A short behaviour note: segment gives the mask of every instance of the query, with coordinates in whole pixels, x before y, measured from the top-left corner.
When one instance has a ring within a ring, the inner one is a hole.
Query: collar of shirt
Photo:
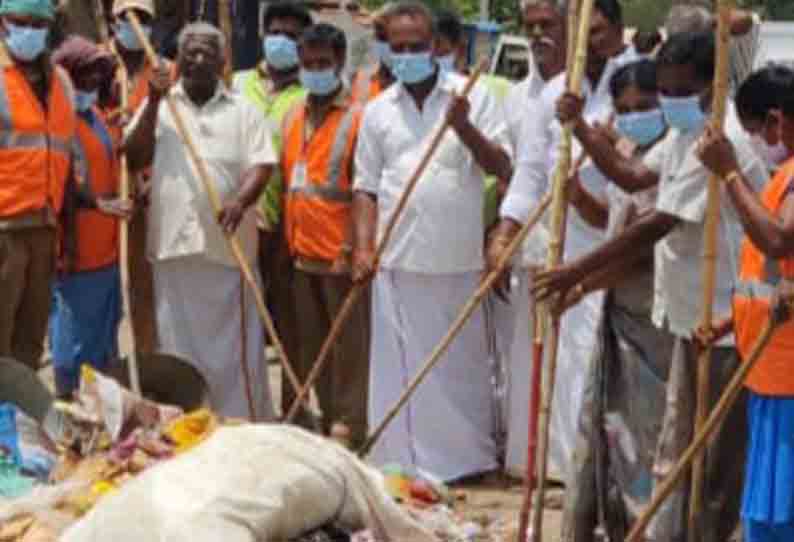
[[[233,97],[232,93],[220,79],[219,81],[214,94],[207,102],[200,107],[206,107],[221,101],[233,101]],[[194,107],[199,108],[197,104],[191,100],[184,87],[182,78],[174,87],[172,93],[174,97],[182,101],[190,104]]]
[[[351,89],[343,82],[341,91],[339,91],[332,101],[326,113],[321,120],[324,121],[327,116],[327,113],[334,109],[347,109],[351,103]],[[306,141],[310,139],[316,130],[321,126],[322,122],[318,124],[315,123],[315,117],[309,113],[309,97],[307,97],[306,106],[307,110],[306,115],[304,136]]]

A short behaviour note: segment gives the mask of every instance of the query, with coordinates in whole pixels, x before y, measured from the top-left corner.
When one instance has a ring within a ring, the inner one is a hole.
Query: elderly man
[[[3,38],[0,48],[0,122],[4,128],[0,140],[0,293],[0,356],[11,356],[36,369],[42,354],[51,298],[51,281],[55,273],[56,249],[56,221],[61,210],[76,141],[77,119],[74,103],[74,91],[68,75],[50,62],[47,52],[48,37],[55,12],[50,0],[4,0],[0,8],[0,24]]]
[[[500,110],[488,91],[478,84],[467,99],[459,96],[466,79],[439,69],[432,55],[432,14],[419,2],[398,2],[387,21],[387,33],[392,53],[392,71],[399,81],[366,107],[357,147],[354,204],[354,280],[363,280],[373,272],[374,246],[394,212],[397,203],[438,125],[447,117],[452,126],[411,196],[384,254],[373,286],[370,424],[378,424],[422,362],[453,322],[455,315],[476,288],[483,268],[482,175],[510,176],[509,157],[503,149],[505,127]],[[416,395],[388,428],[372,454],[376,463],[398,463],[430,471],[446,481],[491,470],[498,465],[493,432],[493,400],[483,315],[476,313]]]
[[[525,123],[516,161],[516,171],[501,209],[502,222],[489,250],[489,260],[494,262],[519,227],[520,222],[525,221],[547,191],[557,162],[561,126],[554,118],[556,103],[565,90],[565,74],[560,74],[547,84],[538,100],[525,105],[525,115],[534,121]],[[586,369],[595,341],[596,325],[600,314],[602,294],[592,294],[565,314],[561,324],[557,382],[552,407],[552,435],[549,464],[551,476],[567,481],[576,440],[577,422],[587,373]],[[623,43],[622,8],[617,0],[595,0],[584,88],[586,117],[588,121],[606,123],[613,110],[609,87],[610,78],[620,67],[639,58],[634,50]],[[602,232],[591,227],[573,209],[569,214],[566,233],[565,260],[575,257],[602,239]],[[602,195],[607,181],[597,168],[588,162],[580,170],[580,176],[585,187],[593,194]],[[542,243],[538,261],[544,261],[546,245]]]
[[[224,37],[217,28],[202,22],[186,26],[180,35],[178,65],[181,78],[171,90],[167,70],[157,69],[149,97],[132,123],[126,143],[131,167],[139,169],[152,165],[152,183],[148,230],[148,253],[153,262],[157,323],[161,351],[189,359],[208,381],[211,406],[225,416],[248,417],[250,408],[255,419],[266,420],[273,416],[264,357],[264,337],[252,296],[247,290],[226,238],[236,233],[249,264],[256,266],[256,222],[251,207],[256,203],[276,161],[270,132],[248,100],[229,91],[220,80],[223,66]],[[223,202],[223,211],[216,215],[168,108],[160,106],[167,93],[173,100]]]

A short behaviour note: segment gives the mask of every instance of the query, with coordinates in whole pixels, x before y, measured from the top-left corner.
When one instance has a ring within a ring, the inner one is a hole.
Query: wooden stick
[[[277,351],[281,365],[286,376],[296,393],[300,390],[300,384],[294,371],[291,366],[284,349],[283,344],[278,336],[271,316],[266,306],[263,295],[244,253],[236,235],[232,234],[226,237],[233,255],[246,281],[253,292],[256,305],[271,340]],[[165,98],[177,130],[183,140],[212,206],[216,213],[220,213],[222,206],[221,199],[210,177],[205,164],[198,151],[186,127],[183,119],[171,94],[167,93]],[[159,62],[156,54],[141,27],[137,16],[132,10],[128,10],[127,15],[139,40],[143,44],[147,57],[153,66],[157,66]]]
[[[712,174],[709,179],[704,240],[703,273],[703,311],[700,325],[706,328],[710,327],[713,319],[713,306],[715,293],[716,267],[720,213],[720,178]],[[730,24],[731,8],[728,0],[719,0],[718,39],[716,54],[716,64],[711,122],[716,129],[721,131],[724,123],[727,96],[730,46]],[[697,542],[700,538],[698,526],[702,513],[705,457],[703,453],[696,455],[693,468],[688,520],[688,541]],[[695,432],[700,431],[705,423],[708,412],[710,392],[710,364],[711,348],[708,347],[701,353],[697,362],[697,386],[695,424]]]
[[[226,39],[226,47],[224,53],[225,61],[223,78],[227,86],[231,87],[233,78],[233,36],[232,13],[232,7],[231,0],[219,0],[219,19],[220,27]]]
[[[532,498],[535,487],[535,474],[540,405],[541,383],[543,375],[543,329],[541,313],[536,302],[533,307],[534,321],[533,355],[531,372],[529,406],[527,463],[526,470],[524,499],[519,518],[519,526],[518,541],[527,542],[530,513],[532,506]]]
[[[774,332],[783,322],[769,318],[749,357],[738,369],[729,383],[706,421],[669,474],[657,488],[652,500],[634,524],[626,538],[626,542],[641,542],[645,540],[645,531],[654,516],[661,506],[688,472],[690,465],[695,458],[708,444],[712,437],[720,428],[724,420],[739,397],[745,380],[768,344]]]
[[[543,510],[547,476],[547,469],[549,442],[550,413],[555,384],[560,328],[559,317],[553,315],[551,303],[547,302],[543,306],[545,326],[543,333],[549,328],[551,333],[545,347],[547,354],[544,386],[539,416],[538,463],[537,476],[538,494],[535,500],[531,529],[533,542],[538,542],[542,539],[543,521]],[[554,175],[552,212],[550,225],[551,237],[548,253],[547,264],[549,269],[555,268],[561,263],[564,251],[564,239],[567,222],[567,185],[571,169],[572,153],[573,127],[568,122],[564,127],[559,145],[559,158]],[[569,50],[567,71],[568,75],[567,88],[569,92],[580,95],[587,58],[591,18],[594,0],[582,0],[580,10],[576,11],[576,2],[572,2],[570,17],[574,15],[578,20],[578,31],[575,35],[576,39],[575,53],[571,55]]]
[[[129,267],[129,221],[122,218],[119,222],[119,262],[123,313],[126,318],[126,326],[130,349],[128,356],[128,367],[131,390],[136,394],[141,395],[140,377],[137,356],[137,347],[135,334],[131,322],[132,318]],[[130,187],[129,172],[126,154],[122,151],[119,157],[120,165],[120,198],[124,201],[130,200]],[[129,75],[125,65],[120,61],[117,71],[119,78],[121,108],[128,108],[129,92]],[[102,0],[97,0],[100,5]],[[115,51],[111,45],[111,50]]]
[[[528,221],[521,228],[502,254],[495,269],[489,273],[473,295],[462,308],[457,318],[441,341],[434,349],[428,358],[423,364],[422,368],[409,384],[399,399],[367,439],[359,452],[359,456],[365,456],[377,442],[387,427],[405,405],[419,386],[438,363],[452,342],[488,293],[499,279],[513,256],[521,246],[527,235],[539,221],[551,202],[551,196],[546,196],[537,207]]]
[[[329,333],[324,342],[303,387],[299,391],[284,419],[288,423],[293,420],[302,404],[307,401],[312,387],[324,368],[331,350],[342,331],[344,325],[358,300],[364,292],[372,276],[367,281],[355,284],[348,294],[343,304],[332,323]],[[374,259],[374,267],[376,271],[382,256],[389,242],[397,223],[405,208],[408,200],[425,171],[449,127],[449,123],[444,120],[432,139],[417,167],[408,182],[376,248]],[[484,59],[479,62],[463,90],[462,95],[467,97],[484,70],[486,65]]]

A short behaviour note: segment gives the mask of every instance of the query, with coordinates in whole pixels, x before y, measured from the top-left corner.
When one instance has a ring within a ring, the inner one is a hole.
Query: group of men
[[[591,541],[597,524],[607,522],[612,537],[635,516],[692,436],[695,359],[712,332],[698,329],[707,176],[728,156],[720,134],[703,133],[714,76],[714,17],[701,6],[676,6],[666,21],[667,40],[646,50],[625,43],[621,6],[617,0],[595,0],[582,97],[566,94],[566,1],[525,0],[521,16],[531,44],[529,77],[512,87],[498,78],[483,77],[467,96],[464,36],[459,18],[410,0],[386,4],[374,17],[373,64],[348,77],[346,34],[292,2],[271,2],[263,15],[262,62],[223,81],[228,38],[210,23],[190,23],[179,34],[176,64],[149,62],[129,12],[134,12],[147,36],[157,15],[152,0],[115,0],[108,44],[70,37],[50,55],[47,38],[55,16],[50,0],[5,0],[0,4],[3,38],[0,114],[6,133],[0,149],[0,353],[37,368],[48,328],[59,395],[72,394],[83,362],[103,368],[118,358],[116,335],[120,313],[117,220],[130,220],[132,317],[139,348],[178,356],[192,363],[207,381],[211,406],[223,415],[274,421],[260,312],[229,242],[234,237],[264,291],[286,359],[304,383],[351,289],[363,289],[314,387],[320,409],[300,408],[296,423],[329,435],[342,426],[351,445],[358,445],[386,415],[452,324],[486,272],[495,269],[512,239],[549,192],[564,122],[574,122],[576,163],[562,268],[540,273],[551,236],[543,223],[532,230],[504,283],[468,321],[435,368],[385,431],[369,457],[377,464],[400,463],[452,482],[500,468],[525,476],[535,296],[558,296],[562,307],[558,375],[552,406],[550,473],[569,484],[565,540]],[[760,191],[776,166],[767,115],[775,104],[753,107],[775,86],[747,83],[759,45],[760,19],[750,12],[732,11],[729,81],[739,112],[730,107],[725,129],[738,157],[736,170],[718,172]],[[709,454],[702,532],[705,540],[726,540],[737,524],[742,473],[733,466],[746,445],[740,408]],[[714,313],[729,315],[746,212],[724,199]],[[686,489],[678,491],[648,531],[648,541],[684,541]],[[712,350],[713,387],[719,392],[741,360],[731,337],[722,337]],[[640,407],[609,388],[608,349],[639,366],[615,378],[647,400]],[[450,125],[402,209],[399,202],[441,124]],[[131,172],[135,200],[118,200],[122,152]],[[615,288],[644,268],[640,303]],[[282,378],[282,413],[292,408],[297,392],[290,378]],[[631,160],[615,151],[617,137],[634,141]],[[203,182],[211,181],[223,204],[219,213],[213,206]],[[396,211],[401,212],[386,246],[378,246]],[[654,413],[655,419],[632,417],[631,408]]]

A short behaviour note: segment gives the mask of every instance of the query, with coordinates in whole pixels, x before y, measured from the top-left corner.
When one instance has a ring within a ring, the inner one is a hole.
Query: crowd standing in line
[[[730,22],[730,97],[724,131],[709,122],[715,77],[715,18],[699,5],[677,5],[666,18],[665,31],[625,42],[621,4],[616,0],[595,0],[582,97],[566,93],[567,1],[524,0],[520,14],[530,42],[530,75],[515,85],[486,75],[464,96],[467,77],[463,25],[453,12],[432,13],[421,1],[388,2],[374,16],[373,62],[346,78],[347,37],[294,2],[271,2],[262,17],[261,63],[223,80],[228,38],[209,22],[190,22],[178,33],[176,62],[150,63],[127,15],[134,12],[148,37],[170,8],[150,0],[105,1],[110,33],[105,43],[85,28],[103,22],[61,6],[58,37],[51,0],[3,0],[0,9],[0,354],[37,369],[48,336],[59,396],[68,399],[78,384],[81,363],[103,369],[117,362],[121,305],[118,221],[129,220],[132,319],[139,350],[175,355],[191,363],[207,381],[210,406],[224,416],[276,420],[268,379],[265,335],[253,297],[226,240],[234,234],[265,292],[278,332],[299,380],[305,381],[337,314],[353,288],[364,289],[314,386],[319,410],[301,407],[295,423],[329,435],[341,426],[351,446],[363,443],[368,431],[381,421],[518,232],[550,190],[564,122],[573,125],[575,168],[571,171],[564,265],[544,269],[550,234],[543,222],[529,235],[510,269],[379,441],[369,459],[377,464],[398,463],[455,482],[502,468],[525,477],[531,353],[536,302],[547,301],[562,315],[557,386],[552,402],[550,472],[567,484],[563,541],[590,542],[599,526],[612,541],[622,539],[693,436],[696,359],[709,346],[713,404],[755,343],[768,316],[792,298],[794,274],[794,71],[771,65],[756,71],[761,20],[750,12],[734,9]],[[707,451],[705,508],[698,525],[703,540],[719,542],[741,535],[749,542],[790,540],[794,533],[793,374],[787,364],[794,348],[794,323],[785,323],[776,333],[746,382],[747,389]],[[707,181],[712,174],[722,179],[714,326],[699,326]],[[681,485],[649,525],[647,541],[685,541],[689,485]],[[412,194],[378,262],[378,243],[436,129],[444,121],[450,127]],[[166,101],[173,101],[222,201],[222,212],[215,213]],[[134,197],[120,200],[120,153],[127,154]],[[287,412],[296,394],[283,378],[281,412]]]

